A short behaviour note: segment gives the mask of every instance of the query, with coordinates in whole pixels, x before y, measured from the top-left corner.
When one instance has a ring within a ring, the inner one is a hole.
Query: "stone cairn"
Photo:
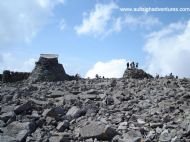
[[[127,78],[140,79],[149,78],[153,78],[153,76],[152,76],[144,71],[145,70],[139,69],[138,68],[138,63],[135,64],[134,62],[129,63],[128,61],[127,66],[127,68],[124,73],[123,76],[123,78]]]
[[[72,80],[74,77],[67,75],[62,65],[58,63],[58,55],[54,54],[41,54],[38,62],[36,62],[36,65],[34,69],[31,73],[31,74],[28,79],[30,81],[35,81],[33,82],[40,81],[59,81],[68,80]]]

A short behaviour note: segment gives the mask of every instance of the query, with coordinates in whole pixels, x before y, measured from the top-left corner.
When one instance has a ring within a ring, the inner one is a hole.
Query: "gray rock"
[[[160,142],[170,142],[172,138],[168,131],[169,130],[164,130],[161,134],[159,138]]]
[[[162,129],[158,127],[156,129],[156,133],[160,134],[162,131]]]
[[[3,98],[3,102],[8,102],[12,100],[13,96],[14,95],[5,95]]]
[[[126,130],[127,128],[128,123],[126,122],[121,122],[118,127],[118,130]]]
[[[49,116],[49,117],[58,118],[60,116],[64,115],[65,114],[65,110],[61,107],[54,107],[56,108],[49,109],[45,109],[42,115],[46,117]]]
[[[120,135],[116,135],[112,140],[112,142],[125,142]]]
[[[17,139],[13,137],[8,136],[4,136],[0,135],[0,142],[17,142]]]
[[[35,132],[32,133],[32,135],[27,137],[26,142],[28,140],[30,142],[39,142],[44,140],[44,136],[45,132],[43,131],[40,130],[42,129],[37,128]],[[47,132],[46,135],[48,135]],[[32,136],[32,137],[31,138],[31,136]]]
[[[17,106],[16,107],[14,110],[15,113],[18,114],[22,113],[24,111],[30,110],[32,108],[33,104],[33,102],[31,101],[27,101],[27,102],[21,105]]]
[[[181,142],[181,140],[176,136],[173,138],[172,138],[171,142]]]
[[[37,140],[33,137],[29,136],[26,138],[26,142],[35,142]]]
[[[5,126],[5,122],[2,120],[0,120],[0,127],[4,127]]]
[[[71,138],[72,138],[70,134],[68,133],[63,132],[65,133],[60,133],[54,134],[49,138],[49,142],[72,142]]]
[[[139,118],[140,119],[137,119],[138,124],[143,125],[146,123],[144,120]]]
[[[87,125],[81,128],[80,130],[80,134],[82,139],[97,138],[99,140],[111,140],[114,136],[118,134],[118,132],[111,127],[100,122],[95,122],[93,121],[91,122]]]
[[[66,114],[68,116],[72,116],[70,117],[76,118],[80,117],[82,112],[80,108],[76,106],[74,106],[70,108]]]
[[[106,96],[105,100],[105,104],[108,105],[113,105],[114,104],[114,100],[112,96]]]
[[[27,136],[28,135],[35,130],[35,126],[34,123],[28,122],[20,123],[22,122],[15,121],[13,122],[6,127],[3,131],[3,135],[6,137],[7,136],[15,138],[18,141],[24,141]]]
[[[62,136],[52,136],[49,138],[49,142],[62,142]]]
[[[142,140],[142,136],[140,132],[138,131],[132,130],[128,132],[123,135],[124,139],[123,137],[124,141],[129,142],[141,142]]]
[[[132,69],[126,69],[126,71],[124,73],[123,78],[130,78],[139,79],[150,78],[154,78],[152,76],[141,69],[134,68]]]
[[[52,93],[46,96],[48,98],[56,98],[64,96],[65,94],[63,91],[55,90],[50,92]]]
[[[164,125],[161,123],[150,123],[150,127],[153,128],[162,127]]]
[[[5,113],[4,112],[1,116],[0,114],[0,120],[2,120],[6,123],[9,119],[15,116],[14,112],[9,112]]]
[[[156,134],[155,131],[149,131],[146,137],[146,141],[152,141],[155,137]]]
[[[41,105],[39,106],[48,105],[49,101],[43,101],[35,99],[31,98],[33,99],[29,99],[36,105]]]
[[[69,122],[67,121],[63,121],[65,122],[60,122],[56,128],[59,132],[64,132],[64,130],[69,128]]]

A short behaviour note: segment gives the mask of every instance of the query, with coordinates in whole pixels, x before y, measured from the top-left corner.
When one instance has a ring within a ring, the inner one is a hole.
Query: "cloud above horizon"
[[[124,72],[126,68],[126,63],[128,62],[124,59],[113,59],[115,60],[111,60],[107,62],[102,62],[100,61],[96,63],[95,64],[91,69],[89,69],[85,76],[85,78],[89,77],[91,78],[95,78],[96,74],[97,74],[102,77],[105,76],[103,77],[110,78],[118,78],[122,77]]]
[[[30,42],[36,35],[39,32],[41,28],[47,24],[47,19],[53,15],[53,9],[54,9],[56,5],[65,3],[64,2],[64,0],[53,0],[55,1],[49,0],[31,0],[33,1],[17,0],[18,1],[14,2],[11,0],[7,0],[5,1],[1,1],[0,6],[0,35],[1,39],[0,40],[0,44],[11,44],[19,42]]]
[[[35,65],[36,59],[32,58],[31,58],[27,60],[22,61],[16,58],[18,57],[15,56],[11,53],[1,53],[0,56],[0,73],[4,71],[3,70],[19,71],[22,72],[31,72]]]
[[[115,13],[120,12],[119,10],[119,6],[114,2],[110,2],[112,3],[105,4],[97,3],[94,8],[94,10],[93,8],[88,15],[87,12],[84,12],[83,17],[82,24],[80,25],[75,26],[74,29],[78,35],[88,35],[96,37],[105,37],[110,34],[116,32],[116,33],[121,31],[124,27],[128,27],[130,29],[142,28],[149,29],[153,27],[154,26],[160,25],[161,23],[157,17],[150,16],[146,15],[135,16],[127,14],[126,16],[125,14],[118,16],[116,16]]]
[[[181,77],[185,77],[190,76],[190,65],[189,67],[190,61],[190,20],[186,22],[183,22],[173,23],[156,32],[153,32],[147,36],[146,41],[146,43],[144,49],[148,55],[147,60],[147,71],[152,74],[154,75],[157,73],[163,75],[167,75],[171,73],[172,73]]]
[[[104,34],[108,34],[108,32],[114,28],[114,23],[110,24],[111,25],[110,28],[108,23],[112,22],[113,19],[112,16],[113,11],[118,8],[117,4],[113,2],[112,2],[108,4],[102,4],[98,3],[96,4],[94,9],[90,11],[89,15],[87,17],[87,14],[83,14],[84,16],[81,25],[77,26],[74,28],[78,35],[92,34],[92,35],[96,37]]]

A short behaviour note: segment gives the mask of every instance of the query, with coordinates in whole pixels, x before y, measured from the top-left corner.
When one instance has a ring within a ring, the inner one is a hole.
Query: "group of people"
[[[127,62],[127,69],[132,68],[130,69],[138,68],[138,63],[132,62],[131,63]]]
[[[174,76],[171,72],[170,74],[165,76],[167,78],[172,79],[176,78],[174,79],[178,79],[178,76]],[[159,74],[156,73],[156,74],[155,78],[158,79],[160,78]],[[161,78],[162,78],[162,77],[161,76]]]

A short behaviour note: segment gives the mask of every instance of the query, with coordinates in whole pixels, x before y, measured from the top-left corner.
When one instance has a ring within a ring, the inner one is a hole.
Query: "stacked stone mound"
[[[126,69],[126,71],[124,73],[123,78],[128,78],[139,79],[150,78],[154,78],[149,74],[144,71],[145,70],[134,68],[130,68]]]
[[[62,65],[63,64],[59,64],[58,61],[57,57],[48,57],[40,56],[39,60],[40,61],[36,62],[36,65],[34,69],[28,79],[30,81],[36,82],[37,81],[58,81],[71,80],[72,77],[66,74],[66,73]]]

